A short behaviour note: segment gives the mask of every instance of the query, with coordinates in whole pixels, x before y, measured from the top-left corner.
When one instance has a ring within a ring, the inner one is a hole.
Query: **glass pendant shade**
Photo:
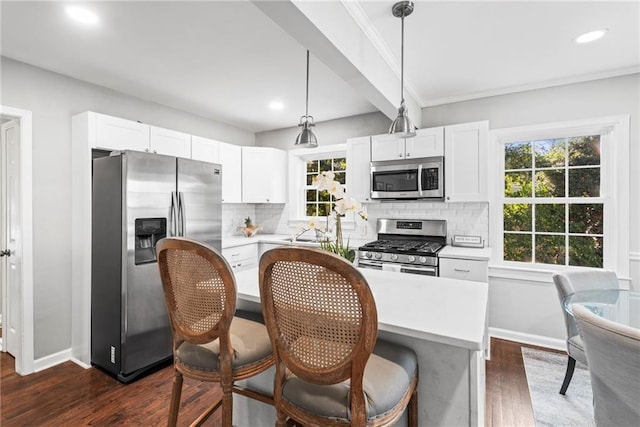
[[[296,138],[295,145],[300,148],[314,148],[318,146],[316,137],[310,128],[316,125],[313,122],[313,117],[308,114],[308,104],[309,82],[309,52],[307,49],[306,60],[307,71],[306,78],[306,108],[305,115],[300,118],[300,123],[297,125],[302,127],[302,129]]]
[[[389,128],[389,134],[397,136],[399,138],[408,138],[416,135],[415,128],[408,115],[408,110],[405,105],[404,94],[404,18],[412,13],[414,8],[414,5],[412,1],[401,1],[394,4],[392,8],[393,16],[401,18],[401,89],[401,104],[398,110],[398,115]]]

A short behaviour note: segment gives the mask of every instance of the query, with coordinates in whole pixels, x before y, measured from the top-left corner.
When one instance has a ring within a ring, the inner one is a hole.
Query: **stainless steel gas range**
[[[438,253],[446,244],[446,235],[447,225],[445,220],[425,220],[377,219],[377,226],[378,240],[366,244],[358,248],[358,267],[412,273],[433,276],[439,276],[438,261]]]

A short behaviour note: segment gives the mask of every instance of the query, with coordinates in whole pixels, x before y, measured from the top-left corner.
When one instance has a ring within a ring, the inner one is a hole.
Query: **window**
[[[494,244],[496,257],[507,267],[562,268],[585,267],[613,269],[620,275],[628,274],[629,254],[629,116],[620,116],[504,129],[492,130],[491,136],[496,152],[490,157],[494,164],[490,171],[493,175],[493,201],[489,209],[495,225]]]
[[[334,157],[314,159],[306,161],[305,176],[305,184],[304,189],[305,193],[304,204],[304,211],[306,216],[325,216],[329,214],[333,206],[333,197],[326,191],[318,191],[313,184],[313,178],[321,172],[330,171],[334,172],[335,176],[335,180],[345,185],[346,181],[346,158],[344,157]]]
[[[604,205],[600,190],[601,174],[600,135],[584,135],[570,138],[543,139],[532,141],[518,141],[505,144],[504,149],[503,260],[535,263],[599,267],[603,267],[603,237]]]

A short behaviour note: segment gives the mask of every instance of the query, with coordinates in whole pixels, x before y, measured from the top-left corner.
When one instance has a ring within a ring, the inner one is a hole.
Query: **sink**
[[[317,239],[314,237],[298,237],[297,239],[289,238],[285,239],[286,241],[293,242],[304,242],[319,243]]]

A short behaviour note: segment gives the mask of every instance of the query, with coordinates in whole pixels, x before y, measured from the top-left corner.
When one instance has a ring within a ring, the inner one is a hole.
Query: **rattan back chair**
[[[183,375],[194,379],[220,383],[223,392],[220,401],[214,402],[193,424],[199,424],[207,419],[218,407],[222,406],[222,426],[232,426],[232,391],[273,405],[272,396],[240,388],[234,382],[259,374],[273,365],[273,357],[266,329],[263,324],[234,316],[236,305],[236,281],[230,266],[221,254],[213,248],[199,242],[184,238],[172,237],[160,240],[156,248],[161,277],[173,335],[173,352],[175,373],[169,415],[169,426],[176,426],[180,403]]]
[[[320,249],[299,247],[279,247],[266,252],[260,259],[260,292],[263,311],[276,362],[276,372],[274,380],[274,397],[277,413],[277,427],[292,421],[306,425],[341,426],[390,425],[397,420],[409,404],[409,425],[417,425],[417,360],[414,352],[407,348],[377,340],[377,313],[374,299],[366,280],[352,264],[341,257]]]

